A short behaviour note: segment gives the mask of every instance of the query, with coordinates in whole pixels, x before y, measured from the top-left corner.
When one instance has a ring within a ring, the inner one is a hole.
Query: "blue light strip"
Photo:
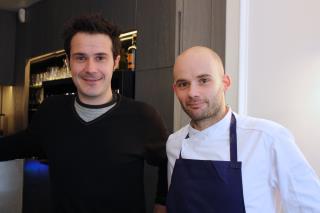
[[[29,173],[47,173],[48,171],[48,165],[40,162],[36,160],[26,160],[24,166],[24,170]]]

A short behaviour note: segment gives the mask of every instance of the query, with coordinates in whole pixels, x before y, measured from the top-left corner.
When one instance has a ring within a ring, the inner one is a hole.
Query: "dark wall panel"
[[[103,1],[95,0],[91,1],[85,0],[70,0],[66,1],[60,0],[47,0],[36,4],[29,9],[29,18],[27,31],[28,37],[28,41],[30,41],[30,55],[36,55],[63,48],[63,42],[61,35],[65,21],[66,21],[72,17],[91,12],[98,12],[103,14],[106,18],[120,26],[121,29],[126,30],[135,27],[134,19],[135,13],[135,1],[127,1],[124,7],[120,5],[125,3],[122,1]],[[119,13],[122,15],[115,15]],[[116,8],[122,8],[120,10]]]
[[[162,116],[170,132],[172,132],[173,128],[173,103],[174,97],[172,87],[172,66],[167,68],[162,68],[136,72],[136,82],[135,86],[136,94],[136,99],[142,101],[146,102],[156,107]]]
[[[224,0],[214,0],[212,3],[212,18],[213,16],[212,25],[212,37],[211,35],[212,41],[211,48],[213,48],[220,56],[224,64],[225,64],[225,50],[226,30],[226,1]]]
[[[175,1],[169,0],[139,0],[137,7],[137,27],[139,30],[139,36],[137,42],[138,47],[137,52],[137,70],[150,70],[156,68],[173,66],[175,55]]]
[[[136,9],[137,1],[139,0],[97,0],[95,4],[93,6],[93,10],[96,11],[102,11],[106,16],[109,20],[115,23],[120,26],[120,28],[124,31],[128,31],[134,29],[136,29]]]
[[[15,42],[16,20],[16,13],[12,12],[4,11],[0,10],[0,36],[1,34],[0,41],[0,65],[1,63],[0,70],[0,84],[5,85],[10,85],[14,83],[14,72],[15,46]]]

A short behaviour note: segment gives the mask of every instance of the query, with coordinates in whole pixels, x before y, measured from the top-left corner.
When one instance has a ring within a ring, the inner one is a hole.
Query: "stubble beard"
[[[221,114],[224,109],[224,106],[222,101],[217,101],[210,104],[211,103],[207,100],[205,100],[205,102],[207,105],[207,107],[203,109],[203,110],[199,112],[195,112],[191,109],[187,109],[189,108],[182,104],[181,104],[183,109],[187,115],[191,118],[191,122],[196,124],[208,121],[212,121],[219,120]]]

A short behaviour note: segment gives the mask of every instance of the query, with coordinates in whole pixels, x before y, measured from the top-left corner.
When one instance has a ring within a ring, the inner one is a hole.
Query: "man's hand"
[[[166,208],[166,206],[158,204],[155,204],[154,209],[154,211],[152,212],[157,213],[167,213]]]

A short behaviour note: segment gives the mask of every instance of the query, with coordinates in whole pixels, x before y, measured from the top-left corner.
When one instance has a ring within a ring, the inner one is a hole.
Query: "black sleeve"
[[[157,204],[165,205],[166,201],[166,197],[168,188],[167,179],[167,167],[166,146],[166,142],[169,134],[167,129],[160,115],[157,111],[152,108],[143,110],[146,114],[148,120],[145,127],[147,129],[144,133],[147,138],[147,142],[145,145],[145,157],[148,164],[158,167],[158,179],[156,199]]]

